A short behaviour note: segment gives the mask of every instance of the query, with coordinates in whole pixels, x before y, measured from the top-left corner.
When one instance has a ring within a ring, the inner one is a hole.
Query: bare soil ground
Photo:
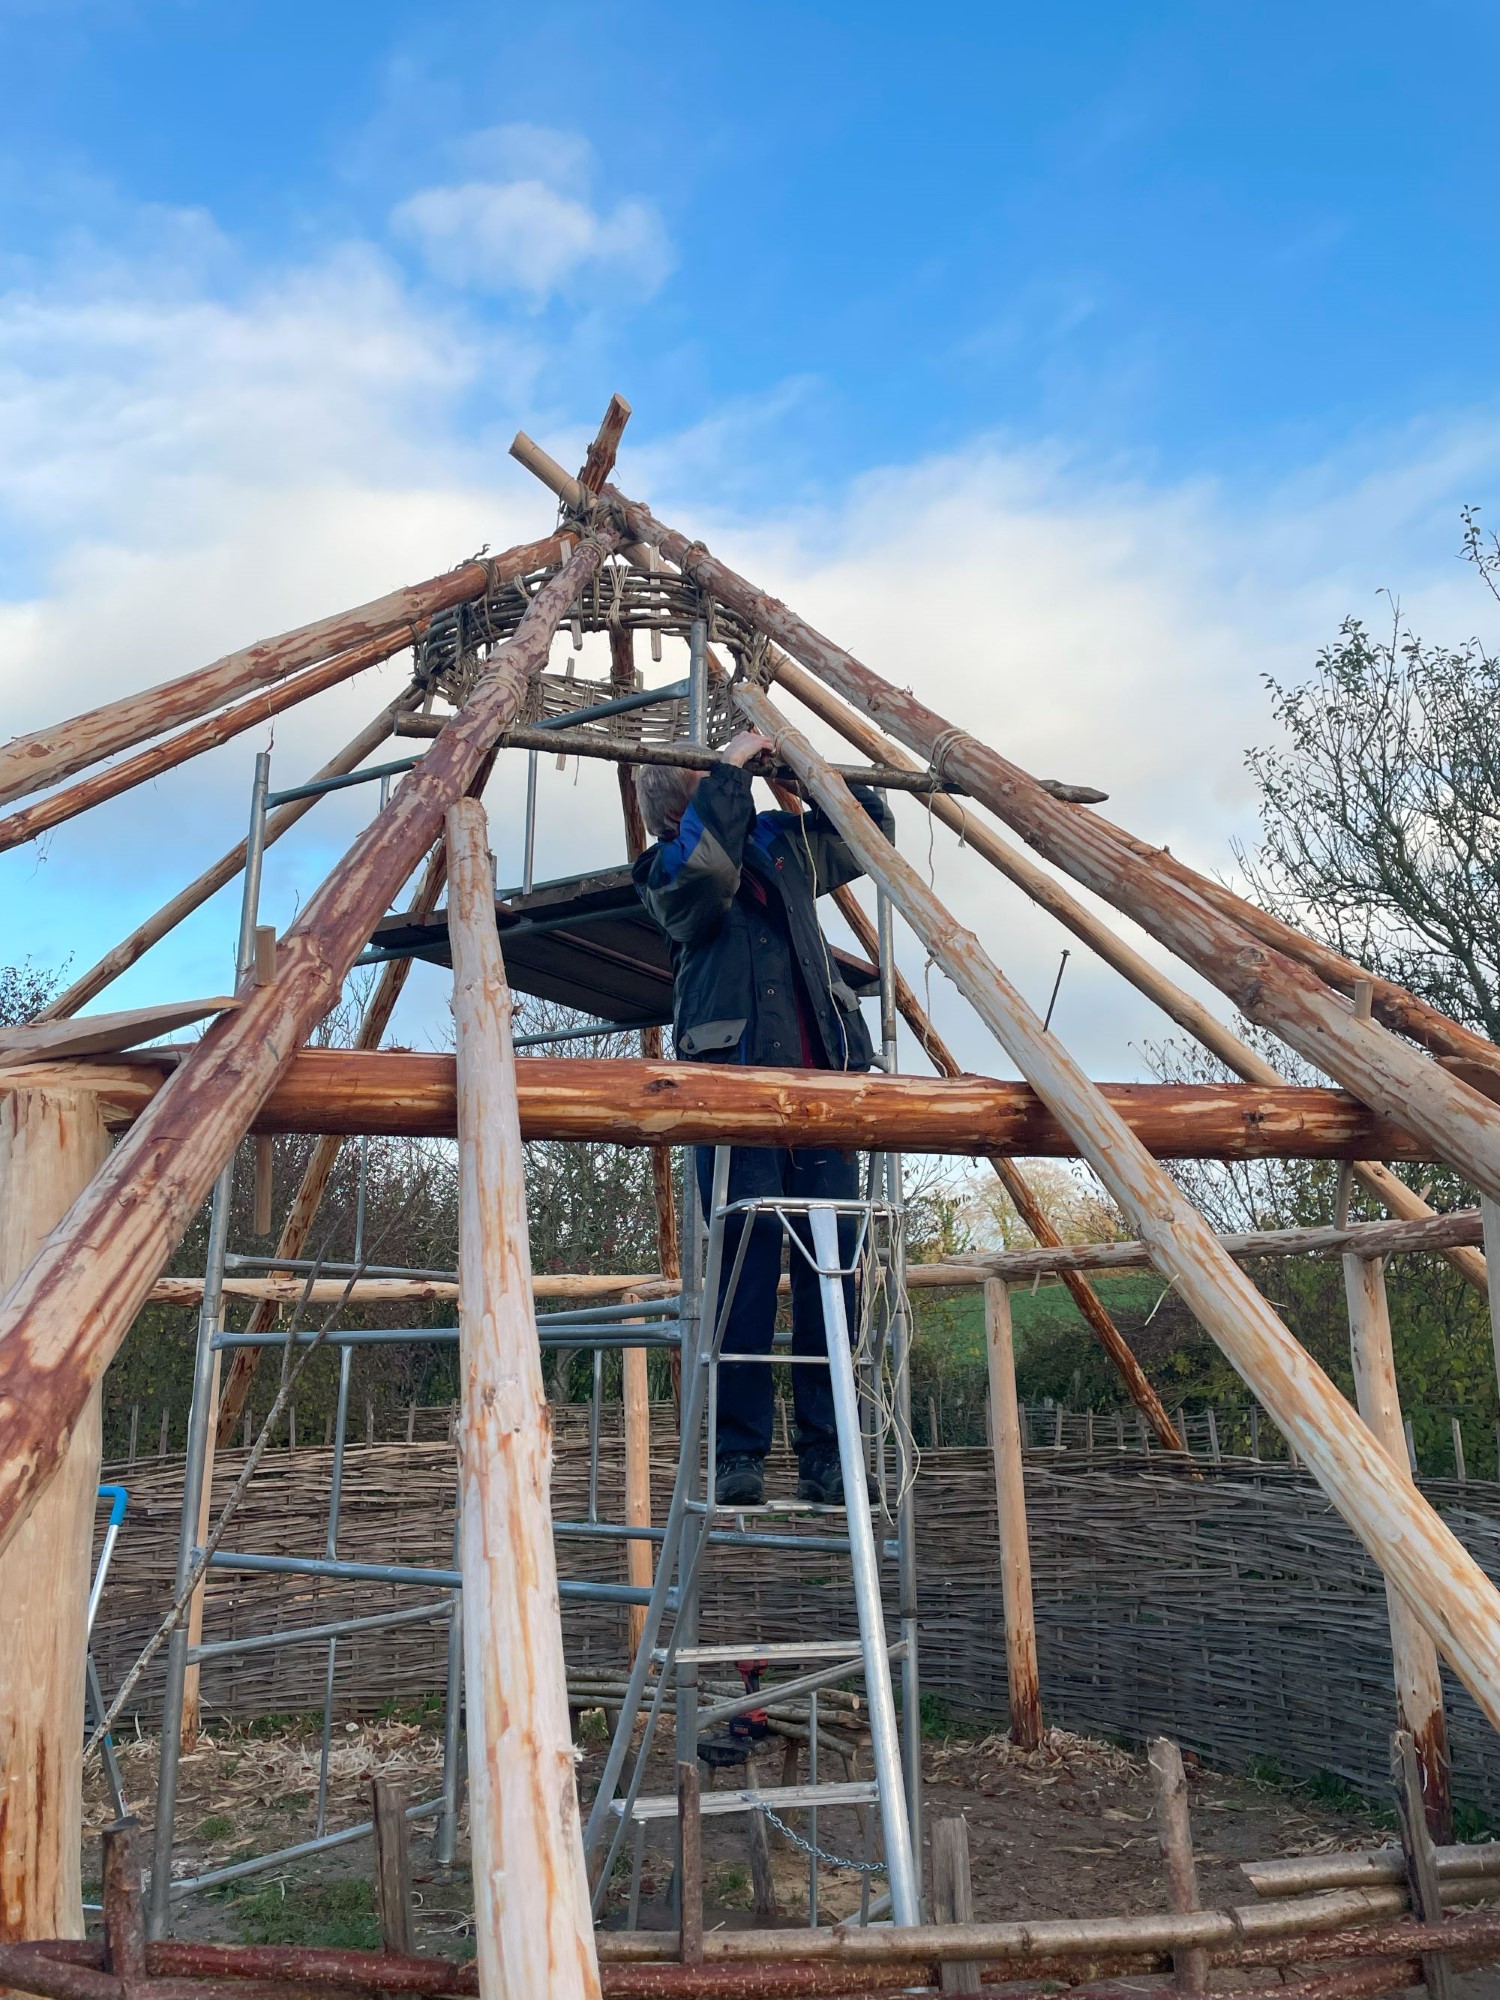
[[[932,1743],[926,1757],[928,1817],[961,1812],[968,1820],[977,1917],[990,1919],[1138,1912],[1166,1907],[1145,1760],[1113,1746],[1052,1730],[1036,1753],[1020,1753],[1002,1736]],[[312,1836],[318,1777],[317,1729],[291,1726],[207,1734],[181,1767],[178,1873],[218,1868]],[[1268,1856],[1371,1846],[1390,1838],[1390,1821],[1351,1798],[1332,1798],[1189,1767],[1190,1795],[1203,1901],[1210,1904],[1252,1900],[1238,1863]],[[183,1900],[172,1928],[180,1935],[252,1942],[377,1945],[368,1839]],[[333,1829],[368,1817],[369,1779],[380,1774],[406,1783],[413,1798],[435,1796],[440,1779],[441,1741],[431,1726],[401,1720],[335,1727],[328,1820]],[[705,1920],[708,1927],[808,1921],[808,1859],[773,1828],[770,1857],[778,1915],[755,1914],[746,1819],[737,1816],[705,1818]],[[473,1945],[466,1821],[461,1820],[458,1859],[452,1870],[435,1866],[425,1829],[414,1836],[413,1864],[419,1949],[460,1956]],[[642,1867],[640,1923],[656,1927],[668,1923],[671,1830],[653,1828]],[[150,1740],[120,1746],[127,1798],[150,1828],[157,1746]],[[819,1868],[819,1917],[824,1923],[857,1911],[861,1885],[857,1871]],[[97,1834],[113,1812],[97,1766],[91,1769],[86,1803],[85,1882],[98,1882]],[[857,1814],[846,1809],[820,1815],[819,1845],[847,1859],[864,1853]],[[587,1798],[597,1779],[603,1747],[586,1722],[579,1774]],[[623,1857],[612,1882],[607,1922],[622,1923],[629,1872]],[[672,1786],[671,1763],[660,1757],[649,1767],[645,1789],[664,1793]],[[760,1767],[760,1784],[780,1782],[779,1756]]]

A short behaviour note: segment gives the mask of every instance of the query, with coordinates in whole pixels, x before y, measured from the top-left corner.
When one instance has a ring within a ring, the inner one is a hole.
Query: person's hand
[[[721,761],[739,767],[743,767],[758,757],[773,752],[775,747],[772,739],[754,729],[744,729],[719,749],[717,755]]]

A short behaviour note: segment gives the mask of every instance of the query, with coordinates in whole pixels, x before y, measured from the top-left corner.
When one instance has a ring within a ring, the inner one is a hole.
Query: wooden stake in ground
[[[438,837],[446,808],[461,798],[547,657],[556,626],[614,545],[611,538],[586,542],[535,595],[514,636],[493,652],[466,704],[337,866],[281,940],[274,983],[242,993],[242,1008],[219,1019],[190,1053],[0,1303],[0,1550],[64,1457],[69,1436],[113,1353],[221,1170],[311,1029],[325,1015],[390,900]]]
[[[534,1314],[509,994],[496,926],[485,816],[477,801],[463,801],[448,812],[449,898],[459,1079],[460,1357],[463,1388],[459,1474],[471,1831],[480,1989],[483,2000],[547,1994],[558,2000],[597,2000],[600,1990],[575,1782],[550,1508],[551,1432]]]
[[[974,1918],[970,1855],[966,1820],[958,1814],[933,1818],[931,1833],[933,1892],[933,1921],[937,1924],[970,1924]],[[949,1960],[940,1966],[940,1990],[944,1993],[982,1993],[981,1968],[977,1961]]]
[[[1169,1908],[1176,1914],[1187,1914],[1201,1908],[1193,1851],[1187,1785],[1181,1753],[1172,1740],[1160,1736],[1149,1743],[1148,1756],[1155,1792],[1155,1810],[1160,1848],[1166,1869]],[[1208,1956],[1202,1949],[1182,1949],[1173,1954],[1178,1991],[1195,1994],[1205,1993],[1208,1983]]]
[[[1435,1645],[1402,1595],[1387,1582],[1386,1593],[1400,1728],[1410,1735],[1416,1750],[1426,1822],[1433,1841],[1446,1844],[1453,1839],[1451,1775],[1443,1697]],[[1401,1476],[1412,1483],[1394,1364],[1392,1336],[1382,1259],[1347,1254],[1342,1261],[1350,1324],[1351,1357],[1359,1412]]]
[[[1405,1594],[1487,1716],[1500,1727],[1500,1594],[1445,1524],[1400,1475],[1376,1440],[1259,1293],[1222,1250],[1206,1222],[990,960],[975,937],[955,922],[913,867],[880,836],[841,779],[759,690],[738,690],[740,709],[797,771],[873,881],[885,887],[918,935],[1045,1100],[1151,1249],[1156,1264],[1222,1349],[1382,1569]]]
[[[101,1453],[100,1406],[96,1389],[78,1419],[57,1475],[45,1497],[0,1556],[0,1941],[83,1936],[80,1863],[87,1601]],[[26,1269],[42,1240],[105,1160],[110,1144],[96,1104],[87,1098],[28,1091],[0,1095],[0,1287]]]
[[[1043,1729],[1025,1501],[1020,1417],[1015,1376],[1009,1288],[1000,1280],[991,1279],[985,1284],[986,1344],[992,1426],[992,1451],[1000,1548],[1011,1739],[1026,1750],[1038,1747]]]

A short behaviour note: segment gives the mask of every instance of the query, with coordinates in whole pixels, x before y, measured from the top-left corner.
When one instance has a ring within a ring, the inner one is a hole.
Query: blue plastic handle
[[[119,1485],[108,1484],[98,1487],[98,1496],[101,1501],[108,1496],[110,1503],[109,1526],[118,1527],[122,1522],[126,1513],[128,1502],[127,1488]]]

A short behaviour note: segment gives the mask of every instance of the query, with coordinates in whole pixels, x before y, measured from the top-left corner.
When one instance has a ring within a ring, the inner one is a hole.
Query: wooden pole
[[[332,658],[221,711],[142,752],[0,820],[0,852],[19,845],[190,760],[347,679],[390,654],[390,644],[381,641]]]
[[[525,1137],[649,1144],[808,1145],[839,1147],[1026,1157],[1075,1157],[1079,1147],[1029,1084],[976,1076],[941,1079],[902,1074],[783,1071],[625,1059],[527,1057],[521,1068],[520,1101]],[[1367,1155],[1375,1141],[1389,1158],[1428,1160],[1432,1150],[1336,1090],[1292,1086],[1109,1084],[1094,1086],[1151,1153],[1163,1158],[1340,1158]],[[253,1130],[451,1138],[455,1127],[455,1075],[453,1057],[419,1052],[300,1048],[251,1120]],[[97,1094],[110,1128],[122,1130],[151,1114],[184,1051],[150,1050],[126,1060],[39,1061],[0,1071],[0,1089],[43,1087]]]
[[[967,1822],[960,1813],[933,1818],[931,1836],[933,1882],[933,1919],[936,1924],[969,1924],[975,1919]],[[977,1961],[950,1960],[940,1966],[940,1991],[944,1993],[982,1993],[981,1966]]]
[[[471,1830],[481,1996],[546,1994],[562,2000],[597,2000],[600,1990],[574,1773],[550,1507],[551,1437],[529,1281],[530,1262],[510,1002],[494,915],[493,881],[482,806],[467,800],[452,807],[447,820],[455,1018],[460,1076],[459,1133],[462,1415],[459,1471]]]
[[[1414,1916],[1424,1925],[1442,1925],[1443,1909],[1435,1846],[1424,1817],[1425,1800],[1417,1750],[1409,1733],[1398,1729],[1392,1736],[1391,1764],[1408,1886]],[[1421,1956],[1423,1980],[1431,2000],[1452,2000],[1454,1989],[1451,1959],[1443,1952],[1428,1951]]]
[[[415,1950],[407,1792],[397,1780],[375,1776],[371,1781],[372,1816],[374,1827],[375,1865],[377,1905],[382,1951],[409,1958]]]
[[[41,1020],[63,1019],[74,1015],[140,959],[154,945],[244,869],[247,844],[242,840],[169,900],[42,1010]],[[410,688],[380,712],[315,774],[314,781],[345,774],[358,768],[366,756],[389,737],[396,716],[419,697]],[[267,816],[263,844],[268,848],[313,808],[318,799],[309,797],[280,806]]]
[[[52,1487],[0,1557],[0,1941],[84,1936],[80,1873],[86,1634],[85,1623],[101,1452],[100,1406],[96,1390],[83,1406]],[[107,1157],[109,1141],[96,1104],[87,1097],[27,1091],[0,1095],[0,1285],[7,1285],[25,1270],[42,1241]]]
[[[101,759],[208,713],[237,694],[279,679],[297,669],[355,647],[370,654],[366,664],[411,645],[420,625],[436,612],[484,594],[498,582],[561,562],[569,546],[568,538],[555,535],[487,560],[470,562],[443,575],[227,655],[211,665],[11,741],[0,748],[0,805],[47,787]]]
[[[1021,1426],[1015,1376],[1009,1288],[993,1278],[985,1284],[986,1344],[992,1427],[992,1453],[1000,1547],[1011,1739],[1025,1749],[1037,1748],[1043,1732],[1024,1488]]]
[[[647,1350],[633,1347],[622,1354],[625,1478],[625,1519],[628,1526],[646,1527],[651,1525],[650,1451],[651,1437]],[[670,1147],[651,1148],[651,1174],[660,1272],[681,1280]],[[618,776],[628,858],[633,863],[646,848],[646,834],[635,789],[633,765],[621,765]],[[621,627],[609,633],[612,685],[621,693],[634,687],[633,632]],[[654,1549],[648,1541],[627,1542],[627,1580],[636,1587],[649,1588],[654,1580]],[[603,458],[613,459],[614,446],[601,430],[580,478],[594,492],[609,474]],[[663,1054],[662,1030],[654,1025],[640,1030],[641,1058],[659,1062]],[[632,1604],[627,1612],[631,1656],[638,1650],[645,1630],[645,1606]],[[608,428],[622,400],[615,397],[605,421]],[[621,430],[630,410],[626,404],[618,422]]]
[[[1201,1908],[1192,1843],[1187,1783],[1181,1755],[1175,1742],[1160,1736],[1149,1743],[1148,1759],[1153,1778],[1159,1847],[1166,1867],[1169,1910],[1186,1915]],[[1208,1987],[1208,1955],[1202,1949],[1183,1949],[1174,1954],[1175,1982],[1179,1991],[1201,1995]]]
[[[1387,1583],[1386,1591],[1399,1728],[1409,1732],[1417,1750],[1427,1824],[1435,1841],[1448,1844],[1453,1838],[1451,1773],[1442,1690],[1436,1647],[1402,1594]],[[1359,1412],[1401,1478],[1412,1484],[1394,1361],[1392,1334],[1382,1260],[1349,1255],[1342,1260],[1350,1326],[1351,1358]]]
[[[1500,1384],[1500,1205],[1486,1195],[1480,1200],[1485,1256],[1489,1274],[1486,1293],[1497,1379]]]
[[[534,596],[513,637],[495,651],[467,703],[281,938],[274,983],[242,993],[242,1008],[218,1020],[191,1051],[0,1304],[0,1550],[61,1462],[68,1438],[109,1359],[219,1173],[308,1033],[336,999],[350,968],[394,895],[441,831],[442,815],[462,795],[545,660],[556,624],[604,560],[608,543],[587,541]]]
[[[610,486],[601,496],[632,537],[657,549],[693,580],[750,621],[898,738],[962,782],[970,793],[1018,831],[1039,853],[1131,916],[1234,1001],[1249,1018],[1264,1024],[1367,1103],[1408,1125],[1484,1191],[1500,1198],[1500,1106],[1372,1023],[1355,1020],[1347,1004],[1298,962],[1256,944],[1238,923],[1170,874],[1142,860],[1090,814],[1055,800],[1026,772],[878,676],[793,613]]]
[[[579,473],[579,485],[590,494],[598,494],[613,469],[622,435],[632,413],[631,405],[616,392],[611,398],[600,427],[589,447],[584,464]]]
[[[180,1743],[183,1754],[189,1754],[196,1748],[201,1727],[201,1664],[194,1659],[186,1665],[180,1725]],[[212,1490],[217,1427],[210,1425],[207,1439],[196,1529],[196,1545],[201,1549],[207,1542],[212,1511]],[[201,1644],[206,1586],[206,1574],[193,1591],[188,1612],[188,1643],[191,1648]],[[210,1410],[217,1410],[219,1401],[222,1351],[216,1350],[212,1358],[210,1389]],[[219,1323],[222,1330],[222,1314]]]
[[[1068,929],[1245,1081],[1276,1087],[1284,1081],[1274,1067],[1201,1004],[1123,940],[1053,876],[1003,839],[982,819],[940,795],[925,802],[931,813]],[[808,708],[876,762],[897,761],[916,771],[922,768],[860,713],[846,706],[822,682],[782,654],[772,651],[769,657],[774,678]],[[1435,1214],[1426,1202],[1376,1158],[1355,1161],[1353,1174],[1364,1189],[1398,1218],[1417,1220]],[[1474,1289],[1486,1288],[1485,1258],[1467,1247],[1448,1251],[1448,1260]]]
[[[1076,1305],[1113,1364],[1137,1408],[1141,1410],[1166,1449],[1179,1450],[1183,1445],[1153,1386],[1093,1287],[1073,1269],[1060,1274]],[[988,1161],[1039,1245],[1058,1248],[1062,1241],[1019,1167],[997,1154]],[[937,1032],[899,969],[892,968],[897,1007],[940,1074],[952,1077],[962,1073],[957,1060]],[[879,949],[875,928],[847,885],[834,891],[834,901],[868,957],[878,961]]]
[[[301,1258],[343,1144],[339,1135],[321,1135],[311,1152],[282,1228],[275,1253],[278,1258]],[[383,1039],[410,972],[411,960],[387,961],[366,1004],[353,1044],[356,1049],[376,1049]],[[220,1408],[218,1442],[229,1442],[260,1360],[260,1348],[244,1348],[234,1352]],[[422,921],[434,910],[447,875],[445,844],[440,841],[430,854],[413,901],[413,920]],[[276,1307],[269,1294],[252,1314],[245,1331],[265,1334],[276,1324]]]
[[[758,690],[740,690],[740,708],[800,773],[866,872],[888,892],[931,952],[1052,1109],[1152,1251],[1157,1265],[1268,1409],[1355,1533],[1413,1606],[1485,1713],[1500,1725],[1500,1593],[1433,1510],[1417,1495],[1262,1296],[1223,1252],[1203,1218],[983,952],[977,940],[949,916],[917,871],[877,831],[847,788]]]

